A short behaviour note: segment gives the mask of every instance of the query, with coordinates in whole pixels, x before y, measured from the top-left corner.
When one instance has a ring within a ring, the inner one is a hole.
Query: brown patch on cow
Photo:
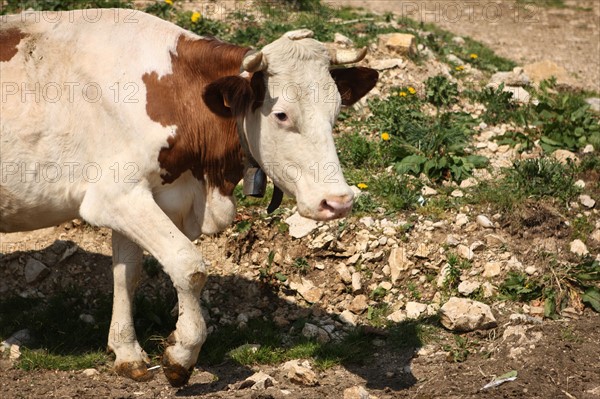
[[[172,73],[161,77],[155,72],[143,74],[142,79],[147,89],[147,101],[146,110],[150,118],[164,126],[177,126],[176,134],[167,140],[169,146],[161,149],[158,158],[160,165],[166,172],[162,177],[164,183],[171,183],[187,170],[191,170],[195,177],[201,180],[206,180],[209,186],[218,188],[223,195],[231,195],[235,186],[242,178],[243,167],[242,160],[243,154],[240,146],[235,119],[217,115],[209,110],[202,96],[207,85],[224,76],[238,76],[242,60],[248,49],[229,44],[213,39],[202,39],[194,40],[181,36],[178,42],[176,54],[171,53]]]
[[[0,30],[0,62],[8,62],[16,55],[18,51],[17,47],[23,38],[29,36],[16,28],[12,28],[7,30]]]

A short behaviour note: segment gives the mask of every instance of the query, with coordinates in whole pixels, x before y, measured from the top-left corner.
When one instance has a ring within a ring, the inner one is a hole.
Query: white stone
[[[448,263],[447,263],[442,266],[442,267],[438,276],[437,283],[437,287],[441,288],[444,287],[446,280],[448,277],[451,267]]]
[[[456,226],[461,227],[465,225],[469,222],[468,216],[466,214],[460,213],[458,214],[457,215],[455,221]]]
[[[593,240],[597,242],[600,242],[600,229],[597,229],[593,231],[590,237]]]
[[[50,274],[50,269],[45,265],[41,262],[33,258],[29,258],[26,263],[24,271],[26,283],[30,284],[35,283],[40,281]]]
[[[532,275],[536,273],[537,272],[537,268],[534,266],[527,266],[525,269],[525,273],[529,275]]]
[[[595,205],[596,201],[589,196],[589,195],[584,194],[579,196],[579,202],[584,206],[587,208],[593,208]]]
[[[452,41],[453,43],[458,45],[461,46],[465,44],[465,39],[459,36],[454,36],[452,39]]]
[[[314,371],[310,368],[310,364],[308,362],[304,362],[301,364],[299,360],[295,359],[296,360],[291,360],[283,364],[281,368],[286,374],[287,378],[294,384],[309,386],[313,386],[318,384],[318,380],[317,376]]]
[[[450,53],[446,55],[446,60],[451,63],[455,65],[461,66],[465,65],[464,60],[463,62],[460,58],[455,55]]]
[[[91,377],[99,374],[99,371],[93,368],[89,368],[82,371],[81,374],[87,377]]]
[[[500,275],[502,268],[502,264],[499,262],[487,262],[484,266],[484,270],[482,276],[486,278],[496,277],[496,276]]]
[[[494,286],[489,282],[485,282],[481,285],[483,297],[486,298],[490,298],[494,296],[496,294],[497,290],[495,286]]]
[[[440,308],[441,322],[443,326],[450,330],[464,332],[492,328],[497,326],[497,322],[488,305],[465,298],[452,297]]]
[[[583,148],[582,153],[585,154],[593,153],[595,150],[594,146],[592,144],[588,144]]]
[[[318,227],[317,221],[303,217],[296,211],[292,216],[288,217],[285,221],[289,227],[289,233],[292,237],[297,238],[301,238],[306,236]]]
[[[391,58],[389,59],[371,60],[369,64],[370,67],[377,70],[384,70],[396,68],[404,66],[403,65],[403,60],[400,58]]]
[[[591,97],[584,100],[590,105],[590,109],[596,112],[600,112],[600,98],[596,97]]]
[[[342,281],[346,284],[351,284],[352,282],[352,276],[347,266],[343,263],[339,263],[336,267],[336,271],[337,271]]]
[[[415,39],[414,35],[410,34],[402,33],[390,33],[386,34],[378,35],[378,45],[380,49],[386,49],[391,52],[397,53],[401,55],[405,55],[414,54],[416,49]]]
[[[253,390],[263,390],[270,387],[278,383],[274,378],[267,374],[261,371],[258,371],[240,384],[240,389],[248,388],[249,386]]]
[[[414,255],[418,258],[425,259],[429,257],[430,251],[428,247],[425,243],[420,243],[417,248]]]
[[[516,102],[522,104],[526,104],[530,102],[531,96],[529,92],[523,88],[522,87],[506,86],[503,88],[503,92],[508,92],[512,93],[512,100]]]
[[[556,160],[562,164],[566,164],[570,161],[575,162],[573,163],[578,164],[579,162],[577,155],[570,151],[562,149],[559,149],[555,151],[552,155]]]
[[[464,195],[463,191],[459,190],[460,189],[456,189],[452,191],[450,195],[453,197],[458,198],[460,198],[464,196]]]
[[[367,297],[363,294],[360,294],[355,297],[350,303],[348,307],[348,310],[355,314],[360,314],[365,311],[368,307]]]
[[[452,247],[455,247],[459,245],[460,243],[460,242],[459,238],[454,235],[448,235],[446,238],[446,244]]]
[[[478,185],[478,181],[474,178],[473,177],[469,177],[461,182],[460,184],[460,188],[468,188],[473,187]]]
[[[399,310],[392,313],[387,316],[387,319],[393,322],[398,323],[402,322],[402,321],[406,320],[407,316],[406,312],[402,310]]]
[[[389,258],[388,263],[390,267],[391,279],[392,284],[395,284],[399,277],[402,272],[406,271],[410,268],[411,264],[408,260],[405,248],[403,247],[398,247],[391,250]]]
[[[470,281],[466,280],[461,282],[458,286],[458,292],[462,294],[463,295],[467,296],[471,294],[477,290],[481,285],[481,283],[474,281]]]
[[[589,252],[586,245],[580,239],[576,239],[570,243],[570,251],[575,254],[577,255],[584,256],[588,254],[589,254]]]
[[[353,293],[357,293],[361,291],[362,289],[361,278],[361,274],[358,272],[356,272],[352,274],[351,279],[352,291]]]
[[[355,387],[346,388],[343,392],[343,399],[372,399],[372,398],[367,390],[362,386],[353,386]]]
[[[461,258],[469,260],[472,260],[474,256],[473,250],[467,246],[463,244],[459,244],[457,247],[457,253]]]
[[[494,228],[494,224],[487,216],[483,215],[478,215],[476,219],[476,222],[481,226],[485,228]]]
[[[344,310],[339,316],[340,321],[345,324],[352,326],[356,326],[356,316],[352,312],[348,310]]]
[[[320,300],[323,295],[323,290],[317,287],[309,280],[303,277],[302,277],[300,283],[294,281],[290,282],[289,288],[294,290],[298,292],[307,302],[312,303],[316,303]]]
[[[438,194],[438,192],[434,189],[428,186],[423,186],[421,190],[421,194],[424,196],[433,196]]]
[[[359,219],[359,222],[363,224],[368,228],[373,226],[375,223],[374,219],[372,217],[368,216],[367,216]]]
[[[418,318],[421,314],[427,310],[427,304],[417,303],[419,302],[411,302],[413,301],[406,303],[406,317],[410,319],[414,319]]]

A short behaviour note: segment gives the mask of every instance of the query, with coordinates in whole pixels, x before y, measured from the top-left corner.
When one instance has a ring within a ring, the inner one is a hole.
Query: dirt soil
[[[420,21],[435,23],[441,27],[457,35],[470,37],[487,45],[499,55],[514,60],[520,65],[549,60],[566,69],[584,89],[599,92],[600,88],[600,2],[596,0],[564,0],[565,8],[557,8],[538,6],[543,1],[521,2],[520,6],[514,1],[501,0],[497,1],[413,0],[409,1],[391,0],[337,0],[332,3],[338,6],[354,6],[381,13],[390,12]]]

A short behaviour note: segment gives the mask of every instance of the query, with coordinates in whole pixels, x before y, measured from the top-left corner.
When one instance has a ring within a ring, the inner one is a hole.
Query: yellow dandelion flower
[[[474,53],[471,53],[470,56],[471,59],[477,59],[478,57],[478,55]]]
[[[358,185],[357,183],[357,187],[362,190],[363,190],[369,187],[368,186],[368,185],[364,183],[359,183]]]
[[[413,87],[408,87],[408,91],[411,95],[416,93],[416,89]]]
[[[171,5],[173,5],[173,0],[164,0],[165,3]]]
[[[399,96],[404,97],[408,94],[407,93],[403,91],[402,91],[398,93]]]
[[[202,17],[202,16],[199,12],[195,11],[196,12],[193,12],[190,19],[191,19],[192,23],[197,23]]]
[[[381,139],[385,141],[391,140],[390,139],[391,137],[389,133],[385,132],[384,131],[381,135]]]
[[[460,65],[458,66],[456,66],[455,69],[456,71],[460,71],[464,70],[464,66]]]

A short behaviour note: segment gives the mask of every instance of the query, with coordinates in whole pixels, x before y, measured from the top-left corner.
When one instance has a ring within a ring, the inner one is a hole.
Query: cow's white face
[[[329,59],[305,61],[297,64],[295,59],[284,60],[280,63],[290,64],[287,73],[269,75],[269,68],[264,75],[264,82],[266,89],[263,105],[245,117],[245,128],[251,153],[274,183],[286,193],[296,197],[299,213],[304,216],[320,220],[326,220],[347,215],[352,206],[353,192],[347,184],[341,170],[332,134],[332,129],[341,107],[341,99],[329,70]],[[275,56],[267,56],[268,61]]]
[[[369,68],[354,68],[330,70],[331,59],[330,54],[324,45],[312,39],[301,36],[302,31],[288,34],[263,48],[261,52],[251,55],[244,60],[244,68],[253,74],[251,80],[246,72],[235,80],[226,78],[227,84],[219,84],[219,90],[225,102],[238,116],[238,123],[242,124],[251,154],[274,183],[287,194],[296,196],[299,214],[317,220],[328,220],[346,216],[352,208],[353,193],[344,178],[337,155],[332,134],[333,127],[342,105],[350,105],[367,93],[375,85],[378,74]],[[243,104],[239,97],[252,96],[252,105]],[[245,105],[244,112],[237,113],[235,108]],[[240,87],[245,80],[247,87]],[[234,90],[225,86],[235,86]]]

